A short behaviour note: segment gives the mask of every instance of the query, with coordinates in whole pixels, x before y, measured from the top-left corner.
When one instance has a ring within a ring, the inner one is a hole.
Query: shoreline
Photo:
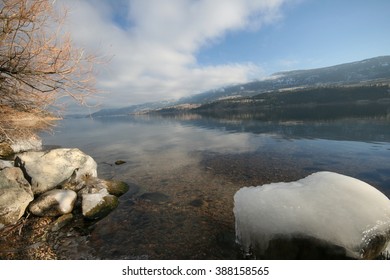
[[[204,190],[194,189],[192,185],[174,197],[170,191],[181,187],[177,183],[167,188],[176,178],[165,177],[160,179],[160,174],[150,180],[151,185],[159,181],[166,185],[164,192],[170,197],[165,201],[160,201],[152,199],[140,199],[143,193],[158,193],[156,189],[140,189],[137,185],[130,182],[130,191],[119,198],[120,204],[118,208],[101,220],[95,223],[84,221],[79,212],[75,213],[73,221],[56,232],[51,229],[57,218],[47,217],[43,218],[30,216],[22,218],[17,225],[1,230],[0,259],[119,259],[166,259],[167,254],[156,247],[153,254],[147,251],[148,244],[141,245],[127,255],[122,252],[112,252],[102,241],[115,231],[121,236],[127,232],[132,236],[130,240],[125,237],[118,237],[122,240],[126,239],[124,246],[139,243],[139,239],[148,234],[152,237],[150,245],[154,247],[153,237],[157,243],[166,244],[168,250],[177,255],[171,255],[170,259],[242,259],[241,252],[235,243],[233,208],[233,193],[241,187],[236,183],[231,182],[231,178],[223,178],[228,174],[232,175],[231,170],[225,170],[227,174],[221,174],[220,167],[215,166],[215,162],[206,158],[199,166],[186,166],[176,172],[187,170],[187,175],[180,180],[187,185],[199,180],[206,185]],[[158,237],[164,232],[170,236],[165,239]],[[129,223],[128,228],[121,220],[123,216]],[[178,245],[168,243],[175,238]],[[90,247],[99,244],[100,250]],[[265,184],[271,174],[263,179]],[[109,169],[113,166],[102,166],[99,167]],[[162,227],[163,231],[159,233],[158,227]],[[221,193],[221,184],[225,190]],[[292,180],[296,177],[287,176]],[[201,228],[191,228],[195,225]],[[171,231],[165,226],[172,227]],[[188,174],[189,167],[192,171]],[[64,249],[65,244],[69,249]],[[229,166],[229,160],[225,161]]]
[[[294,181],[316,171],[307,167],[312,165],[303,158],[300,162],[288,161],[283,153],[277,155],[268,151],[259,151],[235,154],[201,152],[192,153],[191,158],[196,159],[160,172],[153,172],[147,168],[143,174],[139,169],[134,169],[137,165],[131,162],[120,165],[116,165],[101,161],[98,165],[103,178],[125,180],[130,186],[130,191],[121,197],[119,207],[103,219],[95,223],[85,222],[78,213],[74,213],[73,221],[57,231],[50,230],[57,218],[40,218],[31,216],[5,233],[1,230],[0,259],[149,259],[153,260],[176,259],[243,259],[240,249],[235,243],[235,235],[233,209],[233,194],[243,186],[260,185],[269,183]],[[132,170],[131,176],[128,170]]]
[[[47,259],[90,260],[137,260],[141,259],[145,260],[200,259],[198,260],[215,259],[221,260],[230,259],[245,259],[239,247],[235,242],[234,220],[227,220],[223,209],[230,209],[233,205],[227,207],[226,202],[204,198],[194,199],[180,204],[171,200],[166,201],[144,200],[140,199],[142,191],[135,185],[131,185],[129,192],[120,198],[120,206],[105,218],[96,222],[84,220],[80,213],[75,213],[71,222],[63,226],[59,230],[53,231],[57,218],[28,216],[23,218],[14,226],[0,230],[1,239],[0,244],[0,259],[6,259],[43,260]],[[190,226],[190,224],[194,225],[191,231],[181,232],[181,228]],[[215,207],[219,208],[219,214],[211,210]],[[122,221],[123,213],[127,213],[126,221]],[[143,239],[149,236],[150,240],[145,243]],[[191,232],[190,236],[185,236],[185,232]],[[118,250],[118,245],[124,248]],[[125,248],[133,248],[129,251]],[[116,238],[119,243],[114,242]],[[166,225],[172,229],[167,229]],[[136,248],[132,246],[138,244]],[[106,242],[107,237],[110,241]]]

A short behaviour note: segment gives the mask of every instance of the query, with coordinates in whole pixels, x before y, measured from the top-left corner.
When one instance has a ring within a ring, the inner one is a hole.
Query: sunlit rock
[[[8,158],[13,156],[14,154],[27,151],[37,151],[42,149],[42,141],[39,137],[35,136],[30,136],[32,137],[28,137],[20,139],[16,139],[15,138],[13,142],[1,142],[0,145],[0,158]]]
[[[42,140],[38,137],[34,135],[35,136],[32,136],[20,139],[16,139],[11,145],[11,147],[14,153],[18,153],[28,151],[38,151],[42,149]]]
[[[73,209],[73,207],[77,198],[77,194],[71,190],[67,190],[55,189],[46,192],[42,194],[30,204],[29,209],[34,215],[41,216],[58,216],[70,213]]]
[[[4,160],[0,160],[0,170],[7,168],[13,167],[13,162]]]
[[[4,226],[16,223],[21,217],[24,213],[26,208],[33,199],[33,195],[31,187],[24,177],[22,171],[18,168],[11,167],[0,170],[0,228]]]
[[[390,239],[390,201],[386,196],[373,187],[357,179],[331,172],[318,172],[298,181],[289,183],[276,183],[255,187],[246,187],[239,190],[234,197],[234,210],[237,240],[247,254],[251,253],[260,258],[291,259],[320,259],[345,258],[368,259],[376,258],[379,254],[385,250]]]
[[[34,194],[39,194],[52,189],[67,182],[72,182],[77,183],[82,181],[84,176],[97,177],[97,165],[94,159],[78,149],[54,149],[47,152],[26,152],[18,155],[15,160],[15,165],[21,168],[24,172],[25,176],[31,183]]]

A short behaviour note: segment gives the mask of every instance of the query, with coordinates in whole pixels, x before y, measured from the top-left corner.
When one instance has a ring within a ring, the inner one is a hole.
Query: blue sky
[[[101,0],[59,0],[70,8],[67,27],[75,42],[87,50],[110,58],[109,63],[98,66],[98,86],[107,92],[102,102],[107,107],[117,107],[153,101],[174,99],[233,84],[248,82],[255,79],[261,79],[275,72],[286,70],[316,68],[354,61],[382,55],[390,55],[390,38],[389,34],[390,22],[390,1],[386,0],[249,0],[129,0],[106,1]]]
[[[390,27],[390,1],[380,0],[373,1],[317,0],[308,0],[288,4],[282,8],[283,19],[255,31],[243,31],[230,33],[220,43],[199,51],[198,60],[200,64],[211,64],[233,62],[252,62],[263,67],[267,75],[281,70],[304,69],[328,66],[377,56],[390,54],[390,36],[386,35]]]

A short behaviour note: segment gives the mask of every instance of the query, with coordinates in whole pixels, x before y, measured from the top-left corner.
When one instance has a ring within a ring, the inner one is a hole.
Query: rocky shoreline
[[[20,152],[20,147],[15,152],[14,147],[6,147],[3,144],[1,152],[7,152],[0,161],[0,259],[55,259],[59,257],[58,253],[53,251],[63,242],[71,237],[72,242],[82,241],[89,226],[106,216],[119,205],[118,197],[127,192],[129,188],[127,184],[120,182],[103,180],[97,177],[97,164],[93,158],[78,149],[70,149],[60,148],[43,151],[30,151]],[[39,148],[39,145],[27,145],[28,148]],[[92,254],[84,257],[92,259]],[[80,254],[75,259],[83,258]],[[66,228],[70,223],[71,227]],[[75,231],[76,227],[80,232]]]

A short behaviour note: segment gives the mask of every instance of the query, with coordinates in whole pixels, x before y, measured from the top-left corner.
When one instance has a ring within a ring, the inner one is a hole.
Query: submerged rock
[[[109,181],[105,180],[103,181],[106,186],[107,191],[112,195],[118,196],[118,197],[126,193],[129,189],[129,185],[124,182],[118,181]]]
[[[189,204],[194,207],[201,207],[204,203],[205,202],[201,199],[195,199],[191,201],[190,202]]]
[[[152,192],[148,193],[145,193],[139,196],[139,199],[142,200],[157,204],[162,203],[168,202],[170,199],[171,198],[167,195],[159,192]]]
[[[59,230],[68,224],[72,221],[74,217],[72,213],[67,213],[69,214],[65,214],[57,218],[57,219],[53,224],[51,227],[51,231],[54,232],[58,231]]]
[[[53,189],[58,186],[67,182],[72,182],[77,183],[82,181],[86,174],[92,177],[97,177],[97,165],[93,158],[85,154],[78,149],[54,149],[47,152],[26,152],[18,155],[15,160],[15,165],[22,169],[26,178],[30,181],[34,194],[40,194],[46,191]]]
[[[29,204],[34,198],[31,188],[29,184],[25,179],[21,170],[18,168],[11,167],[13,168],[6,168],[0,171],[0,228],[6,225],[14,224],[21,218]]]
[[[289,183],[277,183],[254,187],[246,187],[239,190],[234,197],[234,212],[236,223],[236,237],[246,254],[252,253],[258,258],[295,259],[335,259],[351,258],[360,259],[372,259],[378,257],[381,252],[385,250],[390,239],[390,201],[386,196],[373,187],[357,179],[331,172],[318,172],[298,181]]]
[[[58,216],[72,212],[75,202],[77,198],[77,194],[74,191],[70,190],[55,189],[46,192],[42,194],[30,204],[29,209],[34,215],[41,216]]]
[[[263,258],[281,260],[287,260],[291,259],[300,260],[330,260],[351,259],[352,257],[347,256],[347,251],[344,247],[322,239],[315,238],[309,235],[297,234],[293,234],[290,236],[282,235],[273,236],[269,243],[267,248],[263,254],[259,255],[257,251],[254,250],[255,256]]]

